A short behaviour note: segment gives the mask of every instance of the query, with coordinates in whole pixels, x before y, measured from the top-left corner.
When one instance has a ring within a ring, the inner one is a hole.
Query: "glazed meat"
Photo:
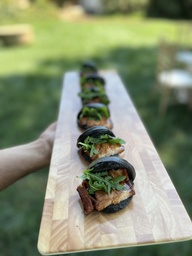
[[[114,190],[109,194],[108,194],[104,191],[99,191],[95,192],[96,203],[95,206],[96,210],[100,211],[107,207],[108,206],[112,204],[117,204],[135,194],[134,190],[129,186],[127,185],[125,185],[125,190],[121,191]]]
[[[110,119],[106,119],[105,117],[102,117],[101,120],[97,120],[91,119],[88,117],[84,117],[80,119],[79,122],[80,126],[84,126],[87,125],[88,127],[99,126],[104,126],[109,128],[110,129],[112,128],[112,124]]]
[[[101,144],[95,144],[95,147],[98,152],[98,154],[94,154],[91,158],[92,161],[99,158],[107,156],[116,155],[122,153],[124,150],[124,146],[117,143],[113,144],[107,143],[103,143]],[[84,153],[88,155],[88,156],[90,155],[90,151],[88,151]]]
[[[81,186],[80,184],[77,188],[77,190],[82,201],[84,209],[84,213],[87,215],[88,214],[94,210],[93,199],[89,194],[87,189],[84,183],[83,182]]]

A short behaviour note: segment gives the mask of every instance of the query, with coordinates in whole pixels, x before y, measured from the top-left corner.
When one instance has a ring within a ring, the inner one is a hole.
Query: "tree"
[[[170,1],[164,0],[150,0],[149,3],[147,10],[147,15],[151,17],[161,17],[173,19],[191,19],[192,17],[192,0],[168,0]]]

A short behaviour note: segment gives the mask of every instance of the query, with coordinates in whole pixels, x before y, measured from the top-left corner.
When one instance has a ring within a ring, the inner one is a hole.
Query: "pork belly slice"
[[[83,204],[84,211],[85,215],[86,215],[93,211],[94,209],[93,200],[94,200],[90,195],[88,192],[88,191],[85,185],[84,184],[83,182],[81,186],[80,184],[77,188],[77,192],[78,191],[80,197]]]
[[[133,189],[129,186],[126,183],[125,186],[125,190],[122,191],[114,190],[110,192],[112,193],[108,194],[107,192],[103,191],[99,191],[95,192],[95,196],[96,200],[95,209],[99,211],[101,211],[108,206],[112,204],[118,204],[122,201],[134,195],[135,193]]]
[[[117,155],[123,152],[124,150],[124,146],[123,146],[118,143],[112,144],[108,143],[104,143],[102,144],[95,144],[95,147],[98,152],[98,154],[94,154],[91,158],[92,161],[102,157],[112,156],[113,155]],[[90,156],[90,151],[88,151],[83,153],[87,154],[86,155]]]
[[[88,117],[84,117],[80,119],[79,118],[79,123],[82,127],[83,126],[87,125],[88,127],[97,126],[105,126],[109,128],[110,130],[112,127],[112,123],[110,119],[109,118],[107,119],[106,117],[102,117],[101,120],[97,120],[91,119]]]

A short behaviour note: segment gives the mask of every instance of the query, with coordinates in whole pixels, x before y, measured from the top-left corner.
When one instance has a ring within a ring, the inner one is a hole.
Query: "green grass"
[[[14,21],[29,22],[33,25],[35,36],[34,44],[24,47],[0,47],[0,148],[3,148],[27,142],[36,138],[48,124],[57,119],[62,83],[63,74],[69,70],[77,70],[84,59],[93,59],[100,68],[116,69],[119,73],[130,94],[142,120],[151,137],[164,164],[183,201],[190,216],[192,216],[192,195],[191,185],[192,175],[191,171],[192,167],[192,113],[183,105],[170,106],[165,116],[158,116],[159,95],[151,96],[151,90],[154,84],[154,78],[156,63],[157,45],[159,38],[163,36],[172,41],[177,39],[177,33],[180,23],[166,20],[147,20],[143,17],[138,18],[115,16],[117,17],[103,17],[73,22],[59,20],[52,9],[46,11],[31,9],[25,14],[21,13]],[[48,169],[44,169],[19,181],[0,193],[1,210],[0,215],[1,230],[0,235],[0,254],[4,256],[36,256],[40,255],[37,250],[37,241],[45,191],[46,186]],[[107,251],[108,256],[125,255],[160,256],[181,255],[186,256],[190,255],[192,248],[190,241],[174,244],[160,245]],[[98,252],[77,254],[96,256]],[[99,255],[103,255],[107,252],[101,251]],[[11,19],[7,19],[7,23],[11,23]]]

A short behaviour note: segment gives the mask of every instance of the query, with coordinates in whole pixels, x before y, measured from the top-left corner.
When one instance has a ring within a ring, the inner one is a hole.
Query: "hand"
[[[47,128],[46,129],[39,137],[40,139],[44,139],[52,149],[53,146],[54,138],[55,138],[55,134],[57,123],[56,121],[55,123],[53,123]]]
[[[30,173],[34,172],[44,167],[48,166],[50,162],[53,144],[55,135],[56,127],[56,123],[53,123],[40,135],[38,139],[29,143],[1,150],[0,151],[0,191],[4,189],[19,179]]]
[[[51,155],[53,146],[55,135],[57,123],[58,122],[53,123],[46,128],[46,129],[39,137],[40,140],[44,140],[43,141],[45,145],[45,149],[47,154],[46,153],[48,160],[49,158],[49,162],[50,160]]]

